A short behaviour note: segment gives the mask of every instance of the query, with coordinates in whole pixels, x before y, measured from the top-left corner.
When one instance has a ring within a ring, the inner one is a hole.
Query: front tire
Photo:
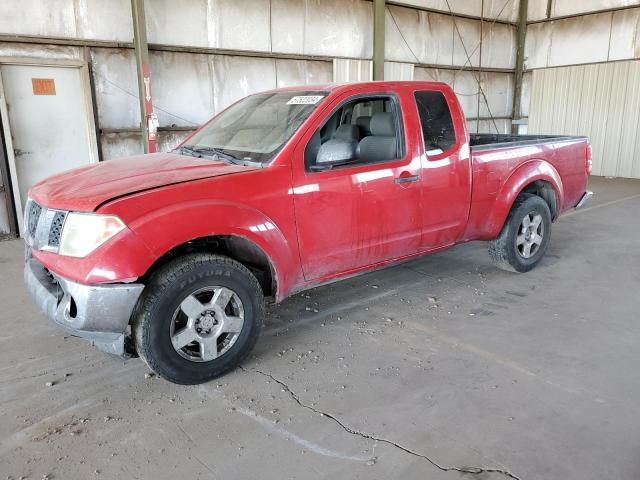
[[[546,252],[550,240],[552,220],[549,205],[540,197],[532,194],[522,193],[516,199],[503,228],[498,238],[490,243],[489,248],[490,255],[497,267],[509,271],[521,273],[529,271],[538,264]]]
[[[141,298],[133,320],[132,329],[138,354],[156,374],[172,382],[179,384],[200,384],[224,374],[239,364],[248,354],[256,343],[264,319],[264,300],[262,291],[256,278],[244,265],[227,257],[210,254],[191,254],[172,261],[153,274]]]

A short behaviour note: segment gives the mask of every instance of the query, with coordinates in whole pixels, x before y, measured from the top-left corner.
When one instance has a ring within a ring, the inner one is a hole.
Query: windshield
[[[235,163],[251,162],[268,163],[278,152],[326,96],[328,92],[318,91],[296,91],[294,92],[264,93],[250,96],[229,107],[192,136],[182,147],[182,152],[195,152],[199,155],[210,155],[222,160],[238,161]]]

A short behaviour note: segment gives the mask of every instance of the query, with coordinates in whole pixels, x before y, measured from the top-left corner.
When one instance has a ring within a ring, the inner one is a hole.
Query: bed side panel
[[[560,207],[560,213],[576,205],[586,188],[587,178],[585,169],[586,139],[577,139],[492,149],[484,148],[477,151],[472,148],[473,181],[472,200],[469,221],[462,240],[490,240],[496,237],[501,229],[512,204],[519,192],[532,182],[538,180],[545,180],[552,184],[556,190]]]

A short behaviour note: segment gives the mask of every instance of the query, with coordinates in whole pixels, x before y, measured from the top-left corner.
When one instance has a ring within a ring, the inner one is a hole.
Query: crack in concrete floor
[[[496,473],[515,480],[522,480],[520,477],[507,470],[494,468],[465,466],[445,466],[440,464],[428,456],[418,452],[391,440],[356,430],[348,425],[331,413],[319,410],[301,401],[298,395],[283,381],[275,377],[271,374],[254,368],[248,368],[240,366],[239,368],[244,371],[252,371],[270,379],[282,387],[283,390],[290,395],[295,402],[302,407],[315,413],[328,418],[340,426],[345,431],[349,434],[376,441],[377,442],[387,444],[401,450],[406,453],[416,457],[422,458],[438,469],[445,472],[460,472],[460,473],[477,475],[485,473]]]

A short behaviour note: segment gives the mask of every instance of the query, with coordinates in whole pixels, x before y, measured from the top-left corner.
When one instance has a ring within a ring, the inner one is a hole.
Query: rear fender
[[[564,192],[561,177],[555,168],[547,161],[540,159],[533,159],[517,167],[506,180],[496,198],[496,201],[489,216],[487,226],[488,237],[493,239],[497,237],[502,229],[513,204],[518,195],[529,185],[540,180],[547,182],[552,186],[555,192],[557,200],[557,205],[560,206],[564,204]]]
[[[251,242],[261,249],[268,259],[277,285],[276,301],[282,300],[296,283],[301,274],[296,252],[297,246],[291,243],[272,220],[257,210],[247,206],[218,201],[195,201],[173,205],[157,210],[134,221],[129,226],[145,243],[152,252],[159,258],[171,250],[189,241],[204,237],[221,235],[242,237]],[[144,274],[152,266],[147,264]]]

